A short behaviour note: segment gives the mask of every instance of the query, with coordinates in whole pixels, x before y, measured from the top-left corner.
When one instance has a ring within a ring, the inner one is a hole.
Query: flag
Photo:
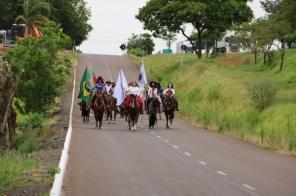
[[[146,74],[145,69],[144,62],[142,59],[142,64],[140,70],[139,77],[139,81],[140,89],[143,90],[144,90],[145,85],[148,83]]]
[[[93,69],[93,67],[91,64],[91,68],[92,72],[91,75],[92,73],[91,82],[93,85],[94,86],[97,82],[97,80],[96,75]]]
[[[78,98],[82,100],[88,102],[86,103],[90,102],[91,96],[90,92],[88,91],[87,87],[89,88],[91,85],[90,79],[91,79],[90,75],[88,71],[87,67],[86,67],[81,80],[80,84],[80,88]]]
[[[123,89],[127,89],[128,87],[128,83],[125,75],[122,69],[121,70],[121,81],[123,88]]]
[[[113,98],[114,96],[117,100],[117,106],[121,105],[124,100],[125,96],[125,89],[129,88],[128,87],[128,84],[124,73],[121,69],[118,75],[118,77],[115,88],[114,89]]]

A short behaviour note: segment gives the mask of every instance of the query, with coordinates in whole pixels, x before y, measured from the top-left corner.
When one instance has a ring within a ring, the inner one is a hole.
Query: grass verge
[[[264,66],[262,60],[258,64],[254,64],[252,54],[246,53],[229,54],[215,58],[205,58],[201,60],[197,60],[196,56],[191,54],[179,55],[153,55],[144,58],[145,65],[150,79],[158,81],[164,86],[170,81],[174,83],[181,108],[181,116],[194,123],[201,124],[203,127],[232,136],[268,149],[274,150],[289,154],[295,154],[296,150],[296,49],[287,50],[285,63],[283,72],[279,72],[279,54],[275,54],[275,59],[272,65],[268,66]],[[266,81],[274,85],[278,90],[271,104],[263,110],[259,110],[253,102],[248,91],[248,86],[256,81]],[[135,57],[131,57],[135,63],[140,64],[140,59]]]

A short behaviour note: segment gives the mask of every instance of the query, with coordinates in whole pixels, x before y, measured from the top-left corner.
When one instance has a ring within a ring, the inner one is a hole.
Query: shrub
[[[54,174],[58,174],[60,172],[60,168],[59,170],[58,166],[54,165],[50,165],[48,168],[48,174],[52,177],[56,175]]]
[[[261,111],[262,111],[272,104],[274,98],[277,93],[278,89],[274,84],[272,81],[268,80],[264,79],[266,80],[257,80],[250,83],[249,84],[247,89],[252,101],[254,106]]]
[[[42,122],[44,121],[44,117],[41,114],[37,113],[30,113],[24,117],[20,123],[20,126],[22,130],[36,130],[36,129],[40,130],[42,127]]]
[[[129,50],[128,49],[128,53],[139,57],[143,57],[145,54],[142,49],[138,48],[133,48]]]
[[[33,152],[39,149],[40,147],[40,146],[37,141],[34,135],[31,131],[27,132],[20,133],[13,137],[12,144],[12,148],[17,150],[23,154],[28,154]]]

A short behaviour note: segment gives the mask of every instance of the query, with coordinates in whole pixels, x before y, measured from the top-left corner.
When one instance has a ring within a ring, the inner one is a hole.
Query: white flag
[[[117,106],[121,105],[124,100],[125,96],[125,89],[129,88],[128,87],[128,84],[125,76],[123,71],[121,70],[120,70],[114,91],[113,98],[114,96],[117,100]]]
[[[139,83],[141,90],[144,90],[144,86],[148,83],[147,78],[147,76],[145,70],[144,62],[142,59],[142,64],[140,69],[139,78]]]
[[[128,82],[124,73],[122,69],[121,70],[120,74],[121,72],[121,80],[123,88],[123,89],[127,89],[128,87]]]

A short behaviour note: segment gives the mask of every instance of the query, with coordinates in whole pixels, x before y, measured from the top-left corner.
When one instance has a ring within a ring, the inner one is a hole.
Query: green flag
[[[86,103],[90,102],[91,96],[91,95],[88,89],[86,88],[91,88],[90,80],[91,78],[89,73],[87,67],[86,67],[80,83],[80,88],[78,98],[82,100],[88,102]]]

